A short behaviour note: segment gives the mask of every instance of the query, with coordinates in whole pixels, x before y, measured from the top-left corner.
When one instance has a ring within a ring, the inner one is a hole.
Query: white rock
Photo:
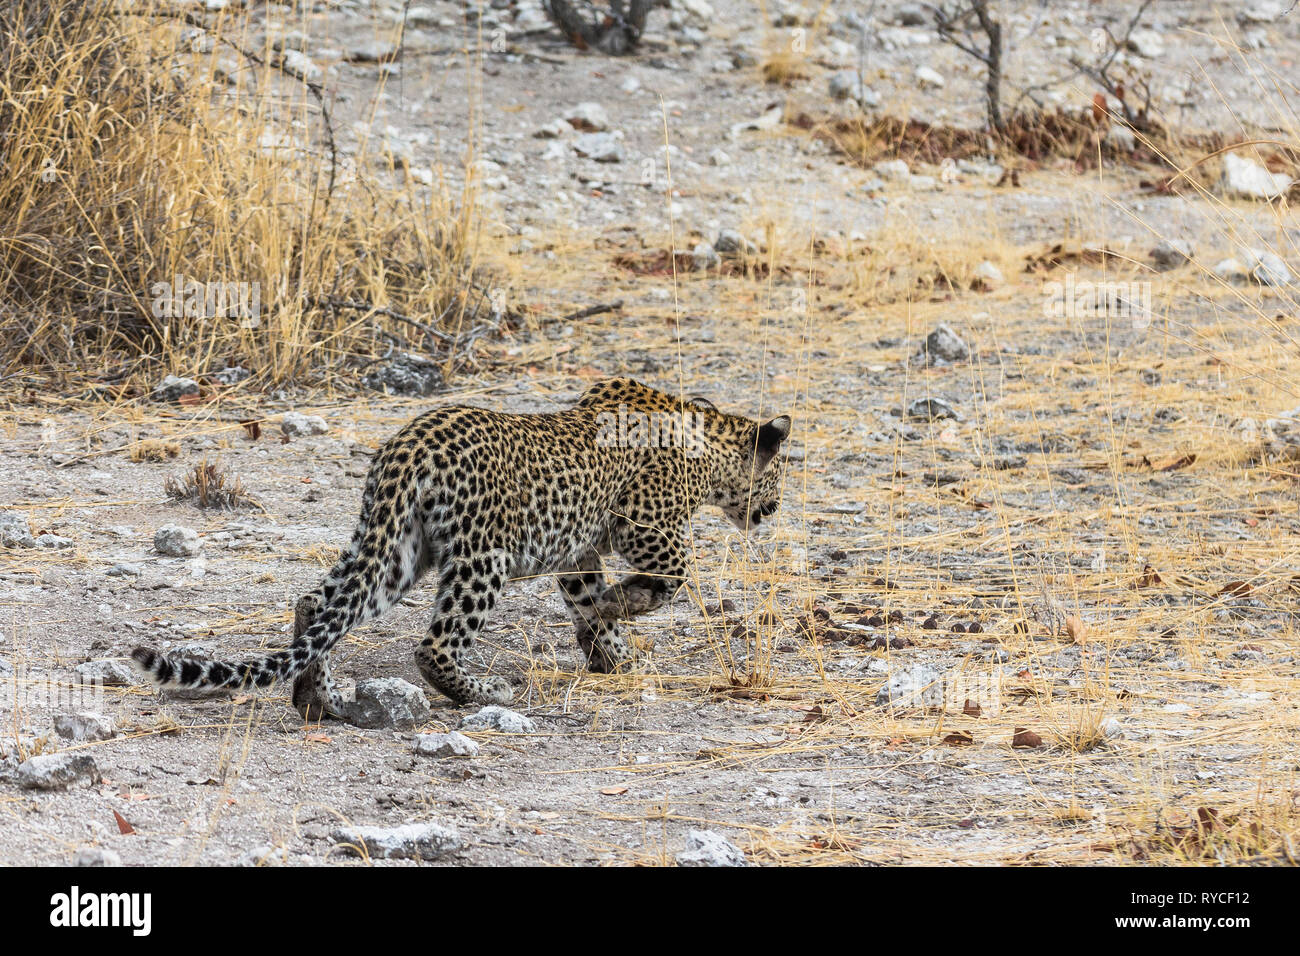
[[[712,831],[691,829],[687,835],[686,849],[676,855],[676,861],[680,866],[703,867],[742,867],[748,865],[743,852],[723,836]]]
[[[1136,28],[1128,36],[1127,47],[1144,58],[1153,59],[1163,55],[1164,51],[1163,36],[1155,30],[1143,28]]]
[[[386,728],[409,729],[425,722],[432,712],[426,697],[421,690],[408,682],[397,678],[373,678],[357,681],[354,700],[346,703],[343,718],[355,726],[366,728]]]
[[[1193,247],[1189,241],[1174,239],[1163,239],[1149,252],[1158,270],[1165,271],[1181,267],[1187,264],[1192,260],[1194,253]]]
[[[719,148],[710,151],[708,158],[709,163],[714,166],[728,166],[731,162],[731,158],[726,152]]]
[[[566,122],[575,129],[584,132],[602,132],[609,129],[609,121],[603,106],[594,102],[584,102],[578,104],[566,112],[563,117]]]
[[[533,135],[535,138],[546,139],[556,139],[561,138],[571,133],[573,129],[564,119],[557,119],[540,127]]]
[[[168,375],[154,390],[149,397],[155,401],[176,401],[186,395],[197,395],[201,391],[199,384],[193,379]]]
[[[896,159],[877,163],[872,170],[880,177],[887,181],[904,182],[910,179],[911,173],[907,163],[900,159]]]
[[[495,730],[500,732],[518,734],[533,733],[537,730],[534,722],[525,716],[497,705],[487,705],[476,713],[462,718],[460,726],[464,730],[476,731]]]
[[[87,741],[99,741],[111,739],[114,733],[114,720],[109,716],[87,711],[83,711],[71,714],[62,714],[55,717],[53,723],[56,733],[65,738],[80,742]]]
[[[1242,251],[1242,255],[1244,270],[1249,278],[1260,285],[1273,286],[1286,286],[1292,282],[1292,274],[1282,258],[1266,250],[1249,248]]]
[[[131,668],[125,662],[118,660],[105,659],[89,661],[76,665],[73,669],[82,683],[97,683],[106,686],[127,686],[135,683],[136,677]]]
[[[329,837],[337,844],[356,852],[362,846],[370,857],[378,859],[410,859],[437,860],[456,853],[463,845],[455,828],[435,823],[417,824],[413,823],[393,828],[363,826],[335,829]]]
[[[970,357],[970,349],[959,335],[947,324],[939,324],[927,337],[921,349],[920,355],[926,358],[929,363],[942,362],[955,362],[964,361]]]
[[[828,90],[831,97],[837,100],[852,100],[864,107],[874,107],[879,105],[880,99],[879,95],[864,83],[856,70],[842,70],[833,74],[828,81]]]
[[[14,779],[22,789],[51,790],[65,789],[74,785],[91,786],[98,782],[100,776],[94,759],[86,754],[66,753],[33,756],[19,765],[14,775]]]
[[[759,253],[757,245],[737,231],[732,229],[722,229],[712,245],[715,252],[724,257],[733,257],[745,254],[753,256]]]
[[[119,854],[109,849],[98,847],[81,847],[75,853],[72,859],[72,867],[121,867],[123,864]]]
[[[323,78],[323,71],[321,67],[314,63],[310,57],[298,50],[288,49],[281,53],[280,62],[285,71],[291,75],[309,82],[316,82]]]
[[[622,142],[613,134],[605,132],[593,132],[580,135],[574,139],[572,146],[575,152],[597,162],[608,163],[620,162],[624,159],[625,153]]]
[[[906,707],[941,706],[943,699],[942,674],[934,668],[924,664],[917,664],[911,668],[897,671],[891,674],[887,682],[877,693],[876,702],[877,706]]]
[[[914,77],[918,86],[922,89],[937,89],[943,87],[945,83],[944,77],[935,70],[928,66],[922,65],[915,70]]]
[[[30,531],[26,517],[18,512],[9,511],[0,513],[0,546],[11,548],[31,548],[36,546],[36,541]]]
[[[202,542],[196,531],[190,528],[176,525],[167,525],[156,530],[154,538],[154,547],[161,554],[177,557],[191,557],[196,555],[202,550]]]
[[[1274,174],[1258,163],[1234,153],[1226,153],[1223,158],[1224,167],[1221,185],[1225,192],[1232,196],[1256,199],[1273,199],[1282,195],[1290,188],[1292,181],[1289,176],[1280,173]]]
[[[287,436],[293,437],[321,435],[326,434],[330,429],[322,416],[310,416],[295,412],[287,412],[281,420],[281,432]]]
[[[469,757],[477,756],[481,750],[475,741],[456,731],[442,734],[424,734],[417,736],[415,744],[415,753],[423,756],[442,757],[458,756]]]
[[[1212,271],[1216,277],[1224,281],[1235,284],[1242,284],[1248,280],[1248,276],[1241,262],[1235,258],[1226,258],[1217,263]]]
[[[642,85],[640,80],[634,75],[628,75],[620,83],[620,91],[629,94],[635,93],[640,90]]]
[[[692,251],[693,268],[697,271],[706,271],[717,266],[721,263],[721,258],[713,247],[709,243],[702,242],[697,244]]]
[[[1136,136],[1130,127],[1117,123],[1111,125],[1107,131],[1106,138],[1115,148],[1123,152],[1132,152],[1137,146]]]
[[[996,286],[1002,284],[1004,280],[1003,272],[992,262],[988,260],[983,260],[977,265],[973,271],[974,277],[982,280],[992,286]]]

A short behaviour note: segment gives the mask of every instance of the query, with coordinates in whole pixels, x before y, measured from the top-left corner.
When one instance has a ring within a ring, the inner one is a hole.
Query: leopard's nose
[[[761,511],[756,509],[751,514],[749,524],[752,526],[757,525],[761,522],[762,516]]]

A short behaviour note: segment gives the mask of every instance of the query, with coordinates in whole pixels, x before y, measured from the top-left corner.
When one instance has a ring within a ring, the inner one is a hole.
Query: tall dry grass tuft
[[[463,195],[456,211],[447,195],[392,167],[372,169],[336,156],[332,126],[321,89],[241,45],[246,25],[228,14],[210,24],[163,4],[120,5],[108,0],[14,0],[0,8],[0,341],[5,349],[0,374],[26,370],[93,375],[114,383],[164,370],[195,374],[236,361],[251,369],[262,383],[280,382],[396,348],[447,349],[462,326],[481,324],[491,311],[488,289],[471,279],[474,237]]]

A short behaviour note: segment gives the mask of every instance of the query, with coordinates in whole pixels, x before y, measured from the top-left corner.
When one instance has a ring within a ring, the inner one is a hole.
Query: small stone
[[[445,383],[441,370],[437,364],[424,357],[408,353],[402,353],[363,377],[362,382],[369,388],[392,395],[412,397],[423,397],[431,395],[443,388]]]
[[[920,353],[926,360],[928,364],[934,364],[938,361],[945,362],[957,362],[967,360],[970,356],[970,351],[967,345],[951,327],[945,324],[939,324],[927,337]]]
[[[1217,263],[1212,271],[1217,278],[1232,284],[1243,284],[1248,281],[1248,274],[1240,261],[1235,258],[1226,258]]]
[[[726,257],[735,257],[744,254],[755,256],[759,253],[758,246],[734,229],[722,229],[713,243],[713,249],[720,255]]]
[[[1258,163],[1234,153],[1225,153],[1223,159],[1223,174],[1221,180],[1221,186],[1228,195],[1242,198],[1271,200],[1279,197],[1287,192],[1292,183],[1291,178],[1283,173],[1274,174]]]
[[[220,384],[232,386],[248,378],[251,374],[248,370],[241,366],[227,366],[216,372],[211,374],[211,377]]]
[[[697,271],[706,271],[721,265],[721,258],[711,244],[700,242],[692,249],[692,258],[693,268]]]
[[[572,128],[564,119],[556,119],[538,128],[533,134],[534,138],[545,139],[556,139],[561,138],[572,132]]]
[[[293,76],[308,82],[317,82],[323,78],[323,70],[304,53],[298,50],[289,49],[282,52],[280,56],[280,64],[286,72]]]
[[[1155,246],[1149,253],[1158,270],[1166,271],[1182,267],[1190,263],[1193,257],[1193,248],[1190,242],[1183,240],[1176,240],[1164,239]]]
[[[537,730],[534,722],[525,716],[497,705],[487,705],[476,713],[462,718],[460,726],[463,730],[476,731],[495,730],[500,732],[518,734],[533,733]]]
[[[99,847],[81,847],[74,854],[71,862],[73,867],[121,867],[123,864],[120,856],[114,851]]]
[[[914,77],[918,86],[922,89],[937,89],[943,87],[945,83],[944,77],[931,67],[922,65],[917,68],[914,73]]]
[[[348,702],[344,709],[344,719],[355,726],[370,729],[385,728],[410,729],[427,721],[432,711],[424,693],[418,688],[406,681],[396,678],[373,678],[356,682],[355,700]]]
[[[874,107],[879,105],[880,101],[879,95],[864,83],[861,77],[856,70],[842,70],[833,74],[828,81],[828,93],[834,100],[851,100],[863,107]]]
[[[379,40],[372,40],[363,42],[349,49],[346,53],[344,59],[349,62],[360,63],[387,63],[395,60],[401,51],[392,43]]]
[[[1119,720],[1113,717],[1107,717],[1101,721],[1099,728],[1103,736],[1107,739],[1122,739],[1126,734],[1125,729]]]
[[[45,533],[36,538],[36,544],[40,547],[54,549],[65,549],[74,547],[75,543],[72,539],[49,533]]]
[[[330,839],[339,845],[356,853],[362,848],[371,857],[377,859],[409,859],[438,860],[454,854],[462,848],[462,842],[455,828],[435,823],[417,824],[413,823],[393,828],[362,826],[337,829],[331,832]]]
[[[1247,249],[1243,251],[1244,270],[1249,278],[1258,284],[1268,286],[1286,286],[1292,282],[1292,274],[1284,261],[1276,255],[1266,250],[1256,249]]]
[[[1137,141],[1134,132],[1127,126],[1117,123],[1110,126],[1106,134],[1106,140],[1121,152],[1130,153],[1136,149]]]
[[[62,714],[55,717],[53,723],[55,731],[62,737],[79,742],[108,740],[114,736],[114,722],[111,716],[85,711],[70,714]]]
[[[94,759],[86,754],[58,753],[33,756],[18,766],[13,777],[21,788],[37,790],[60,790],[76,785],[91,786],[98,782],[100,776]]]
[[[709,153],[708,160],[711,165],[718,167],[731,165],[731,158],[723,149],[716,148]]]
[[[984,290],[997,287],[1004,282],[1004,276],[1000,269],[992,262],[988,260],[982,260],[973,271],[974,277]]]
[[[198,382],[190,378],[183,378],[172,375],[168,375],[154,390],[150,396],[153,401],[172,402],[180,400],[184,396],[200,394],[200,387]]]
[[[1144,58],[1153,59],[1163,55],[1164,51],[1163,37],[1157,31],[1144,28],[1138,28],[1133,30],[1128,34],[1127,43],[1128,48]]]
[[[202,550],[202,543],[196,531],[190,528],[176,525],[167,525],[160,528],[155,532],[154,541],[155,550],[164,555],[176,557],[191,557],[196,555]]]
[[[30,531],[26,517],[18,512],[9,511],[0,513],[0,546],[11,548],[31,548],[36,546],[36,541]]]
[[[284,850],[266,843],[253,848],[240,855],[235,861],[234,865],[238,867],[265,867],[278,866],[285,862],[285,855]]]
[[[886,683],[878,692],[876,698],[876,706],[905,707],[920,707],[941,704],[943,699],[942,674],[931,666],[919,664],[909,669],[901,670],[891,673]]]
[[[638,92],[642,86],[641,82],[635,75],[627,75],[620,83],[619,88],[621,92],[629,94]]]
[[[291,437],[322,435],[328,433],[329,427],[324,418],[317,416],[310,416],[295,412],[287,412],[281,420],[281,430],[284,435]]]
[[[141,566],[131,563],[119,563],[112,566],[105,572],[107,576],[118,577],[138,577],[141,573]]]
[[[934,421],[950,419],[955,420],[961,420],[960,416],[953,406],[942,398],[928,397],[915,400],[908,405],[906,413],[909,419],[924,421]]]
[[[900,159],[879,162],[872,168],[876,175],[888,181],[899,182],[905,182],[910,179],[911,173],[907,163]]]
[[[481,750],[475,741],[456,731],[442,734],[425,734],[417,736],[415,744],[415,754],[440,758],[453,756],[472,757],[477,756]]]
[[[622,142],[613,134],[605,132],[583,133],[575,138],[572,145],[575,152],[596,162],[607,163],[622,162],[625,154]]]
[[[599,103],[591,102],[583,102],[564,113],[563,119],[573,128],[582,132],[602,132],[609,129],[609,121],[604,109]]]
[[[721,835],[712,831],[691,829],[687,834],[686,849],[676,855],[676,861],[680,866],[703,867],[743,867],[748,865],[743,851]]]
[[[124,661],[104,659],[89,661],[76,665],[73,669],[83,683],[100,684],[104,686],[129,686],[136,682],[135,674]]]

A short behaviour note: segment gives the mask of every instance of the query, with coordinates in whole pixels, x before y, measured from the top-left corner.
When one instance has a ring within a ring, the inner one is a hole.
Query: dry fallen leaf
[[[1039,735],[1025,728],[1017,727],[1012,742],[1012,746],[1016,748],[1036,748],[1042,746],[1042,740]]]
[[[1084,621],[1080,618],[1076,616],[1070,616],[1066,618],[1065,626],[1067,634],[1073,644],[1083,644],[1088,638],[1088,630]]]
[[[964,701],[963,710],[964,715],[977,718],[981,716],[982,710],[981,706],[977,703],[969,699]]]
[[[624,786],[622,787],[611,787],[603,788],[600,792],[604,795],[612,796],[626,794],[628,791],[628,787]]]
[[[113,809],[113,814],[115,818],[120,834],[125,835],[132,835],[136,833],[132,825],[119,813]]]
[[[948,734],[944,737],[942,742],[951,746],[960,746],[973,744],[973,736],[967,732],[961,731]]]

